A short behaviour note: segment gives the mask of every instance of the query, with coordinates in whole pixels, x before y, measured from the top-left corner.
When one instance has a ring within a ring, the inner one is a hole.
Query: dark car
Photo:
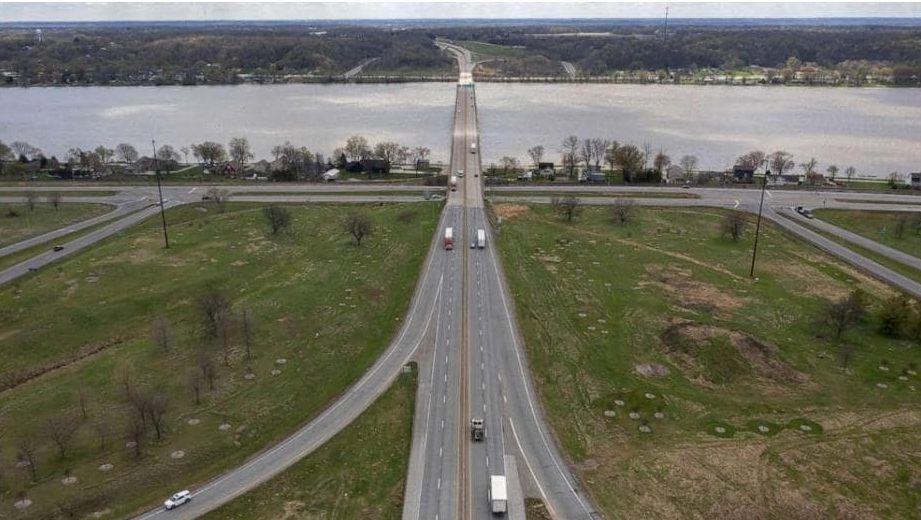
[[[62,251],[64,248],[64,246],[62,245],[55,245],[52,249],[56,252]]]

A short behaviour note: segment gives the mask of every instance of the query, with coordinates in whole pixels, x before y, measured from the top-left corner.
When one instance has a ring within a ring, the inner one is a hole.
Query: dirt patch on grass
[[[381,288],[370,286],[365,286],[360,289],[361,295],[365,298],[374,301],[380,301],[384,297],[385,291]]]
[[[92,344],[85,345],[72,355],[65,359],[43,365],[34,366],[16,373],[0,374],[0,392],[2,392],[26,383],[55,371],[64,369],[73,364],[79,362],[107,349],[120,344],[124,342],[126,338],[118,337]]]
[[[811,387],[812,383],[808,375],[795,369],[778,358],[778,348],[759,341],[745,333],[714,326],[705,325],[692,322],[681,322],[667,328],[662,335],[662,341],[668,355],[674,359],[688,374],[697,374],[688,378],[706,387],[722,382],[706,369],[700,359],[708,353],[702,350],[711,345],[713,339],[725,339],[735,350],[739,357],[750,368],[754,375],[763,379],[787,385],[796,385],[800,388]]]
[[[651,280],[650,284],[663,290],[673,300],[684,307],[720,314],[725,314],[745,304],[747,300],[724,292],[712,285],[694,279],[690,270],[672,266],[665,267],[655,266],[646,266],[646,272]]]
[[[518,217],[526,216],[532,212],[527,205],[507,203],[500,203],[493,206],[493,210],[496,216],[506,220]]]

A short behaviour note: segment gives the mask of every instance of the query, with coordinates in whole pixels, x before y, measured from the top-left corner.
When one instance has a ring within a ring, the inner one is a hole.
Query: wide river
[[[509,154],[525,161],[527,149],[538,144],[545,146],[548,160],[559,161],[559,145],[567,135],[613,139],[664,150],[675,161],[684,154],[697,155],[702,169],[722,170],[733,165],[734,158],[751,149],[789,151],[798,164],[815,156],[822,172],[829,164],[857,167],[858,175],[884,177],[891,171],[921,171],[921,89],[784,88],[695,86],[478,84],[477,89],[484,160],[489,163]],[[178,148],[206,140],[225,142],[237,135],[250,139],[257,158],[268,158],[272,146],[288,141],[327,155],[352,135],[364,135],[372,143],[386,139],[410,146],[429,146],[436,161],[448,159],[454,89],[452,84],[422,83],[395,85],[305,85],[181,87],[113,87],[0,89],[0,141],[25,141],[61,158],[70,147],[91,148],[103,143],[111,148],[122,141],[134,144],[142,154],[149,154],[151,140]]]

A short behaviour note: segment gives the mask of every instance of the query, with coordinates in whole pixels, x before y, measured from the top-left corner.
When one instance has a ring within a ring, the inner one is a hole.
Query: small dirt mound
[[[811,383],[809,376],[791,367],[778,358],[777,348],[760,342],[745,333],[692,322],[684,322],[670,326],[661,336],[667,353],[689,374],[693,374],[690,380],[706,386],[728,382],[737,376],[750,372],[759,377],[779,383],[802,385]]]
[[[647,377],[665,377],[670,374],[670,370],[664,365],[653,363],[645,363],[643,364],[636,364],[634,367],[634,372],[639,375]]]
[[[648,284],[659,288],[673,300],[683,307],[710,313],[723,313],[739,307],[745,303],[745,299],[733,296],[724,292],[712,285],[693,279],[691,270],[673,266],[665,268],[650,266],[645,269],[652,281]]]
[[[493,206],[493,210],[496,216],[506,220],[518,217],[524,216],[530,213],[530,209],[527,205],[508,203],[500,203]]]

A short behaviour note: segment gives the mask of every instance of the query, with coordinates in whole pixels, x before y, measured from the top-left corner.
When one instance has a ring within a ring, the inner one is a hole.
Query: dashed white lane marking
[[[443,403],[446,403],[446,395],[443,395]]]
[[[441,483],[441,479],[439,476],[437,483],[437,489],[439,489],[440,491]]]
[[[481,384],[482,389],[485,390],[486,387],[485,382]]]
[[[441,428],[444,429],[445,422],[443,419],[441,422]]]
[[[485,365],[482,361],[481,363],[481,370],[484,370],[485,369]]]
[[[187,193],[190,194],[194,193],[198,188],[197,187],[195,188],[190,189]]]
[[[439,457],[443,457],[443,447],[440,447],[439,450]]]
[[[446,384],[447,380],[447,374],[445,374],[444,377],[444,381]]]
[[[503,399],[504,403],[507,403],[508,402],[507,399],[506,395],[503,394]]]

